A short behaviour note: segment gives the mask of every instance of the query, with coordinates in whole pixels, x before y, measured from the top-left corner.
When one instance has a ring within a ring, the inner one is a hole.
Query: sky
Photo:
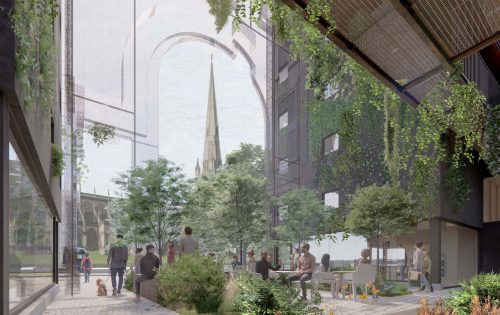
[[[249,65],[241,55],[233,59],[213,47],[200,42],[185,42],[176,46],[165,55],[161,65],[159,83],[160,87],[159,97],[160,101],[159,110],[160,137],[159,146],[160,154],[183,168],[188,177],[193,177],[197,157],[202,165],[208,96],[210,65],[210,57],[213,53],[214,77],[219,126],[219,138],[223,160],[226,155],[232,151],[238,149],[241,142],[264,145],[265,137],[265,126],[263,108],[257,93],[252,84]]]

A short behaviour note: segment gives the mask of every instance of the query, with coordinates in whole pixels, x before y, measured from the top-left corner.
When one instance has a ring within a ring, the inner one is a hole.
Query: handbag
[[[409,271],[409,281],[413,281],[417,282],[419,281],[420,273],[420,272],[413,270],[411,271]]]

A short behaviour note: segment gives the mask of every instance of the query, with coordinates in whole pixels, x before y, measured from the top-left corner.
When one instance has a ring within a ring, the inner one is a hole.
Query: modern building
[[[493,1],[475,2],[469,10],[457,10],[452,3],[447,3],[438,8],[437,2],[427,1],[412,2],[402,1],[332,1],[334,18],[337,23],[335,32],[328,34],[328,38],[368,70],[383,83],[395,91],[408,103],[417,106],[439,79],[442,72],[454,62],[465,61],[464,80],[475,81],[486,97],[489,107],[498,104],[500,93],[498,72],[500,26],[498,20],[499,4]],[[453,286],[479,272],[499,271],[500,252],[497,244],[500,237],[499,229],[498,177],[492,178],[483,162],[465,167],[464,176],[471,189],[465,209],[458,212],[443,189],[439,196],[439,208],[432,220],[421,222],[412,233],[391,239],[384,245],[388,248],[404,248],[407,256],[411,261],[415,241],[421,240],[430,251],[433,264],[432,281],[442,287]],[[322,156],[317,162],[311,159],[308,149],[308,123],[306,105],[311,97],[304,84],[306,71],[303,64],[287,57],[286,48],[275,45],[273,76],[275,96],[273,100],[273,175],[274,181],[273,192],[276,197],[291,189],[301,186],[317,189],[328,205],[341,207],[359,183],[332,182],[320,188],[314,177],[322,163],[336,163],[327,158],[343,148],[342,140],[334,133],[323,140]],[[292,0],[284,3],[296,8],[303,8],[303,2]],[[326,21],[320,20],[319,29],[323,31],[329,28]],[[280,224],[274,208],[273,226]],[[367,22],[353,25],[353,19]],[[372,182],[379,182],[380,178],[375,178]],[[378,169],[384,165],[374,165]],[[358,179],[365,177],[360,173]],[[381,128],[380,137],[384,134]]]
[[[61,172],[60,163],[62,159],[61,140],[61,88],[57,74],[60,72],[57,54],[39,55],[34,56],[25,50],[26,58],[35,58],[35,64],[48,61],[47,71],[54,71],[52,76],[40,73],[40,69],[19,59],[21,46],[18,40],[22,35],[34,53],[38,48],[38,41],[29,41],[33,34],[26,34],[26,30],[20,24],[26,21],[12,20],[8,13],[14,9],[15,1],[3,0],[0,4],[0,104],[0,198],[1,204],[0,233],[1,237],[0,254],[0,314],[17,314],[29,307],[43,294],[52,289],[58,281],[58,224],[61,220]],[[37,36],[44,39],[54,52],[61,51],[61,23],[57,17],[49,30],[40,31]],[[44,82],[38,81],[39,76],[43,77]]]

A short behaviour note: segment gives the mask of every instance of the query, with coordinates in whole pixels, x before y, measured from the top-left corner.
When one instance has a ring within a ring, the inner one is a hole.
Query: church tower
[[[213,69],[213,63],[211,59],[208,100],[206,124],[204,148],[204,153],[201,173],[201,177],[215,173],[216,169],[221,166],[222,162],[219,138],[219,130],[217,112],[215,91]]]

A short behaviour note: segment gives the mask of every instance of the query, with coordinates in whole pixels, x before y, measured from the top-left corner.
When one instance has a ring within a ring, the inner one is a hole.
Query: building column
[[[0,235],[1,244],[0,247],[0,281],[1,285],[0,296],[0,314],[9,314],[9,113],[8,106],[4,99],[3,92],[0,90],[0,179],[0,194],[1,210]]]
[[[441,282],[441,220],[435,218],[430,220],[430,247],[431,269],[431,283],[436,284],[438,289]]]

